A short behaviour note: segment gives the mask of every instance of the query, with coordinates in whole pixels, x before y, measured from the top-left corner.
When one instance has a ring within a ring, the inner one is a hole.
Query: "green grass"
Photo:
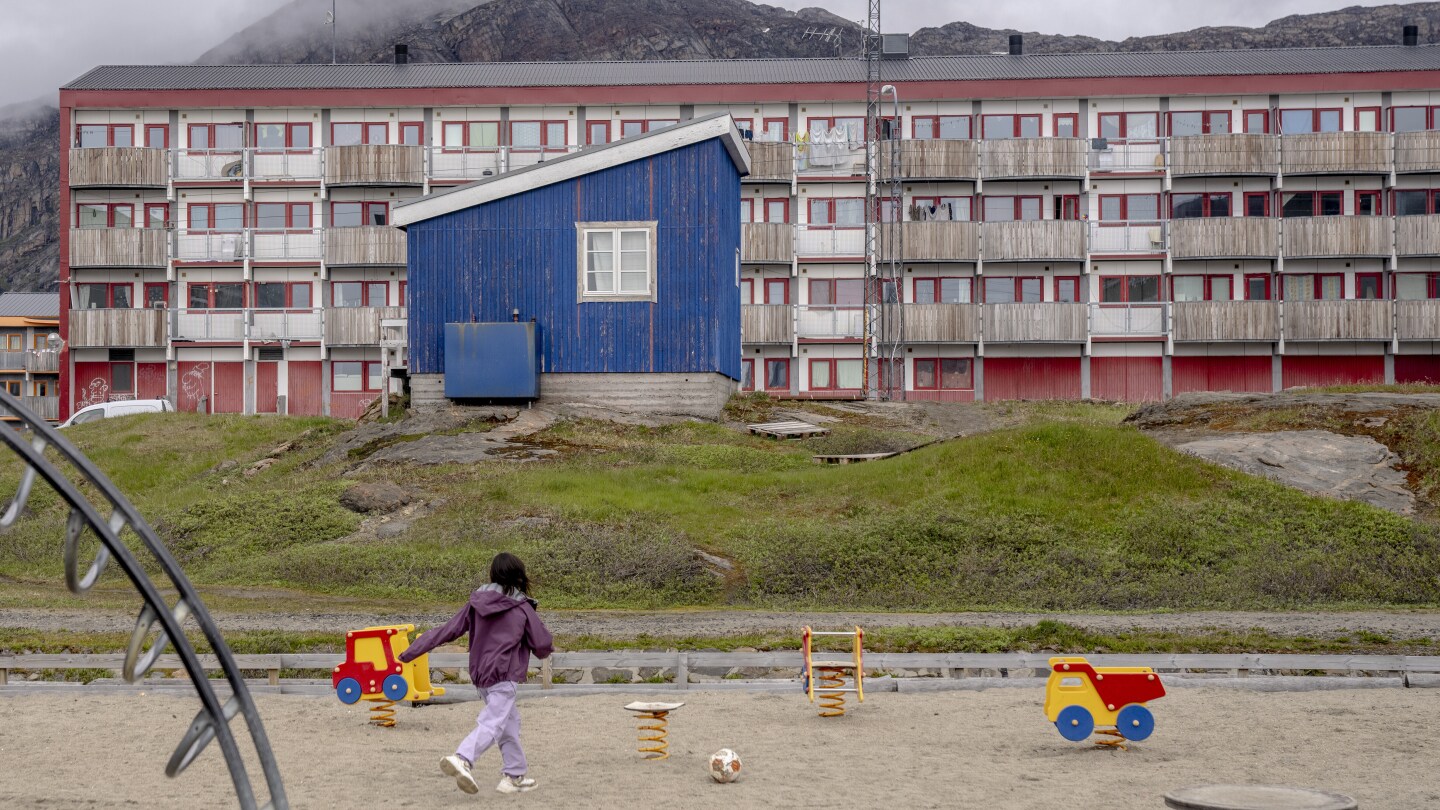
[[[842,416],[828,438],[778,443],[712,424],[688,423],[652,428],[583,421],[561,422],[533,439],[561,453],[543,462],[407,467],[387,466],[358,473],[316,463],[342,425],[325,420],[167,414],[83,426],[69,433],[131,496],[199,585],[210,588],[263,588],[357,599],[449,604],[485,580],[489,559],[503,549],[525,558],[544,604],[552,608],[764,607],[862,610],[1053,610],[1260,609],[1440,604],[1440,529],[1361,505],[1315,498],[1175,453],[1120,422],[1124,409],[1070,403],[983,406],[1015,428],[929,446],[885,461],[834,467],[811,464],[812,453],[912,447],[928,438],[871,417]],[[0,592],[60,581],[59,535],[65,512],[47,490],[34,500],[35,514],[0,539]],[[418,490],[435,508],[397,538],[351,539],[362,519],[338,506],[337,497],[351,481],[384,479]],[[241,472],[276,446],[292,440],[298,445],[256,476]],[[1437,422],[1429,421],[1415,453],[1437,453]],[[712,571],[696,548],[732,561],[731,571]],[[19,470],[0,465],[0,485],[13,485]],[[234,469],[215,469],[226,458],[240,462]]]

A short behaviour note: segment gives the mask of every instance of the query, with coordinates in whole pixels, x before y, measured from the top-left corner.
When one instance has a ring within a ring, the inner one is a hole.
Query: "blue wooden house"
[[[408,331],[412,402],[419,408],[445,399],[467,401],[532,399],[596,405],[626,411],[717,416],[740,375],[740,178],[749,172],[749,156],[729,114],[719,113],[585,150],[397,205],[393,223],[408,231]]]

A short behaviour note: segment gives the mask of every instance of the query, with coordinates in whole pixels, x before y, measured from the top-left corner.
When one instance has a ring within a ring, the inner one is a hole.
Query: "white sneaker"
[[[452,754],[444,757],[439,765],[443,774],[454,777],[460,790],[468,794],[478,793],[479,788],[471,773],[470,764],[457,755]]]
[[[506,794],[514,794],[526,792],[536,787],[536,780],[527,776],[511,777],[513,776],[504,776],[496,788],[498,792]]]

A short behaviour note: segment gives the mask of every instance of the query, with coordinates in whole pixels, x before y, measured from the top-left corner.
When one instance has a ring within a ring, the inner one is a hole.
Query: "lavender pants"
[[[473,764],[493,744],[498,744],[502,759],[502,773],[507,776],[523,776],[527,771],[527,762],[520,743],[520,717],[515,703],[517,683],[505,681],[479,690],[484,696],[485,705],[478,717],[476,727],[458,746],[455,754]]]

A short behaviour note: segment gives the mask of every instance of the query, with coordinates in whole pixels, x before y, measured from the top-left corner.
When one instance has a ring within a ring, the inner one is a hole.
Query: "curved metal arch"
[[[196,591],[156,533],[117,487],[56,429],[21,405],[17,398],[0,389],[0,409],[15,415],[30,433],[0,425],[0,439],[27,465],[14,497],[0,518],[0,529],[14,524],[22,513],[38,474],[71,506],[63,543],[67,587],[74,593],[83,594],[96,583],[111,559],[120,567],[144,601],[120,673],[130,683],[142,679],[168,645],[174,647],[203,705],[164,769],[171,778],[185,769],[213,739],[218,739],[242,809],[258,808],[255,792],[229,722],[237,715],[243,715],[263,773],[270,801],[264,807],[285,810],[289,805],[278,768],[262,723],[236,661]],[[209,642],[233,694],[223,704],[182,627],[192,617]],[[139,560],[121,538],[127,528],[137,536],[179,596],[171,608]],[[74,471],[79,482],[95,489],[109,505],[108,518],[44,452],[51,449]],[[102,546],[85,574],[79,575],[79,539],[87,528],[99,538]],[[159,632],[149,649],[143,651],[145,640],[158,623]]]

